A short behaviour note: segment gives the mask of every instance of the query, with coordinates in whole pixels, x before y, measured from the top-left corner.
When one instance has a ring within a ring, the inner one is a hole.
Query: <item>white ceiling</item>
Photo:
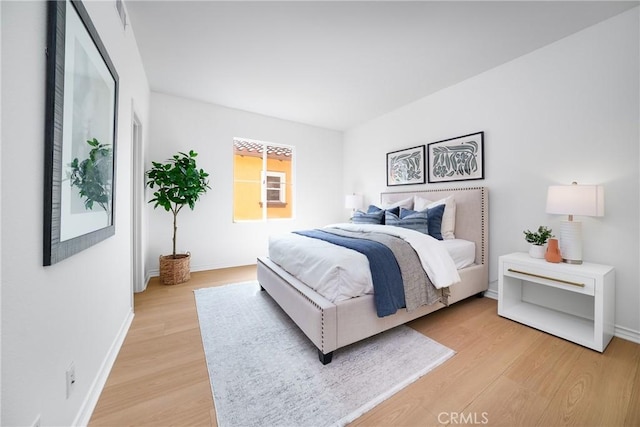
[[[152,90],[330,129],[345,130],[511,60],[636,6],[637,2],[590,1],[492,2],[423,1],[405,2],[359,1],[289,2],[141,1],[128,0],[126,4]]]

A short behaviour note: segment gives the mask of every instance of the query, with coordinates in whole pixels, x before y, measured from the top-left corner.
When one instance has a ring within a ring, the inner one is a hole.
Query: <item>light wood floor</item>
[[[358,419],[351,425],[360,426],[500,425],[511,426],[640,426],[640,345],[614,338],[603,355],[497,316],[497,302],[487,298],[472,298],[412,322],[410,326],[458,352],[453,358]],[[146,291],[135,296],[135,318],[92,417],[90,426],[216,426],[215,412],[199,329],[193,293],[194,289],[256,279],[255,265],[192,274],[191,282],[175,286],[161,286],[157,279],[152,279]]]

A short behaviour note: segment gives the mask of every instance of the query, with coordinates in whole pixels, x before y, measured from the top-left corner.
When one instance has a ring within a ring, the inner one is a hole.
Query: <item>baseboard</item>
[[[196,272],[214,270],[226,268],[238,267],[252,264],[230,265],[225,265],[207,264],[205,265],[190,265],[190,272]],[[151,269],[146,273],[146,280],[147,286],[149,281],[152,277],[159,277],[159,268]]]
[[[496,300],[498,300],[498,292],[492,289],[488,289],[488,290],[484,292],[484,297],[487,297]]]
[[[139,292],[144,292],[147,288],[149,284],[149,282],[152,277],[152,272],[146,272],[144,279],[144,289],[141,291]],[[158,273],[156,273],[156,276],[160,274]]]
[[[190,272],[206,271],[211,270],[219,269],[224,267],[207,265],[205,266],[190,266]],[[146,273],[145,278],[146,279],[145,288],[147,287],[151,278],[155,277],[159,277],[160,274],[159,269],[151,269]]]
[[[159,277],[159,269],[152,269],[147,272],[146,276],[147,282],[147,286],[149,281],[152,277]]]
[[[115,361],[133,320],[134,314],[131,310],[125,319],[102,364],[96,376],[72,425],[75,426],[87,426],[91,418]]]
[[[640,331],[638,331],[623,327],[619,326],[614,326],[614,336],[626,340],[639,344],[640,344]]]

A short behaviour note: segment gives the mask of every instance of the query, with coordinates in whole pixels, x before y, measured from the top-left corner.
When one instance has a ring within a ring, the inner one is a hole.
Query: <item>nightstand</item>
[[[613,336],[615,319],[615,272],[613,267],[590,263],[584,263],[580,265],[547,263],[544,259],[531,258],[527,253],[515,253],[499,257],[498,315],[510,319],[603,353]]]

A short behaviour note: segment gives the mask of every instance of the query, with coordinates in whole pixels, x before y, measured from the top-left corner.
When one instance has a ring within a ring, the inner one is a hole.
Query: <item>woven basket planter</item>
[[[175,260],[172,255],[164,256],[159,256],[160,272],[160,281],[166,285],[174,285],[186,282],[190,280],[190,253],[185,254],[177,254]]]

